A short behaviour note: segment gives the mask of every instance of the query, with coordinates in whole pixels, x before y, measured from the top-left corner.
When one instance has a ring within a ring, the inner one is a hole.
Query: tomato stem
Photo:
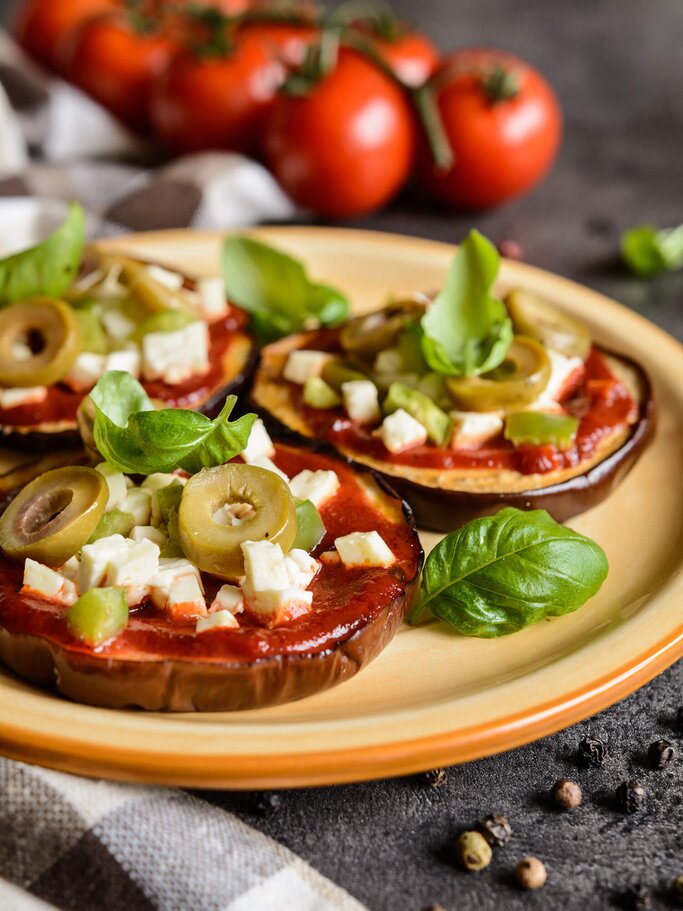
[[[489,102],[494,105],[503,102],[513,100],[520,93],[520,83],[518,74],[512,70],[508,69],[497,63],[490,71],[481,78],[481,86]]]
[[[450,169],[455,163],[455,156],[444,127],[443,121],[431,86],[428,84],[412,89],[411,93],[418,116],[428,142],[437,170],[444,172]]]

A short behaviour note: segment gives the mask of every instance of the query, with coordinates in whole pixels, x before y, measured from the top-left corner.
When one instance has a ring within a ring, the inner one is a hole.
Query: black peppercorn
[[[446,783],[447,779],[447,770],[444,768],[435,768],[424,773],[424,778],[429,786],[435,789],[440,787]]]
[[[580,763],[584,766],[598,768],[602,766],[609,755],[608,747],[606,743],[598,738],[588,736],[581,740],[578,747]]]
[[[672,886],[672,896],[676,904],[683,907],[683,875],[679,875],[674,880]]]
[[[623,782],[616,789],[616,798],[619,809],[623,812],[631,814],[637,812],[644,805],[646,798],[646,790],[638,781],[632,780]]]
[[[626,900],[625,904],[629,911],[646,911],[652,907],[652,900],[649,890],[643,885],[639,883],[630,887],[625,895]]]
[[[580,787],[576,782],[565,779],[560,779],[554,786],[551,793],[554,801],[557,805],[563,809],[573,809],[579,806],[582,801],[582,791]]]
[[[282,799],[277,793],[263,792],[263,793],[255,795],[253,803],[253,809],[256,814],[267,819],[271,817],[278,812],[282,804]]]
[[[510,824],[506,817],[498,814],[489,814],[489,815],[477,821],[477,828],[492,847],[504,847],[509,840],[512,834],[512,829]]]
[[[675,755],[675,749],[672,743],[665,739],[661,739],[652,743],[648,749],[648,759],[650,767],[654,770],[660,770],[666,768],[672,761]]]
[[[679,733],[683,733],[683,706],[678,708],[676,715],[675,723],[674,727]]]

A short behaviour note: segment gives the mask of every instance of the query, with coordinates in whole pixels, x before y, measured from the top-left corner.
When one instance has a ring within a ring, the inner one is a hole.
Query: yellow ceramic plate
[[[505,262],[500,284],[519,284],[543,294],[572,310],[589,324],[600,342],[634,356],[646,366],[654,379],[660,419],[656,441],[617,492],[605,504],[572,522],[574,528],[595,538],[608,552],[611,573],[599,596],[577,612],[498,640],[463,639],[436,621],[416,629],[403,628],[385,652],[362,674],[338,688],[290,705],[242,713],[165,715],[84,707],[40,691],[7,675],[0,675],[0,750],[10,756],[88,775],[200,787],[274,787],[320,784],[402,774],[502,751],[555,731],[603,708],[636,689],[683,654],[683,347],[651,324],[595,292],[525,265]],[[306,261],[314,276],[346,288],[359,310],[375,307],[389,294],[440,287],[452,255],[452,247],[428,241],[355,231],[287,228],[254,232]],[[123,238],[108,245],[208,274],[217,269],[220,238],[213,234],[174,232]],[[426,548],[435,543],[436,535],[423,535]]]

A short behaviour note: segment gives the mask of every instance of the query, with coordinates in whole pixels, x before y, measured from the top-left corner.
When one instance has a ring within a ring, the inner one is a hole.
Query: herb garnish
[[[512,324],[502,300],[492,294],[491,288],[498,272],[500,257],[494,245],[477,231],[473,229],[459,247],[451,266],[444,286],[421,321],[423,331],[422,348],[426,360],[432,370],[444,375],[477,375],[491,370],[502,363],[513,336]]]
[[[642,225],[625,231],[621,237],[621,249],[623,260],[632,272],[641,277],[648,278],[666,271],[673,271],[683,268],[683,225],[676,228],[659,230],[650,225]]]
[[[223,272],[228,298],[252,314],[252,328],[261,343],[265,343],[306,328],[310,322],[325,326],[338,324],[348,316],[349,302],[342,292],[328,285],[315,283],[309,278],[302,263],[281,251],[246,236],[228,236],[223,246]]]
[[[124,473],[149,475],[155,472],[169,472],[178,468],[194,473],[205,467],[220,466],[244,450],[257,415],[248,413],[232,423],[228,420],[238,398],[229,395],[218,417],[213,421],[200,413],[178,409],[154,410],[154,406],[141,385],[125,371],[110,371],[102,376],[89,396],[96,410],[93,431],[96,446],[103,458]]]
[[[525,512],[509,507],[490,517],[475,519],[442,540],[428,556],[423,573],[419,597],[408,618],[410,623],[416,623],[427,609],[456,628],[461,634],[489,638],[509,634],[550,616],[559,616],[576,610],[599,590],[607,575],[608,567],[606,555],[595,542],[556,522],[543,510]]]
[[[85,240],[85,217],[80,205],[71,203],[67,218],[57,230],[40,244],[0,260],[0,305],[36,296],[59,296],[69,287],[81,264]]]

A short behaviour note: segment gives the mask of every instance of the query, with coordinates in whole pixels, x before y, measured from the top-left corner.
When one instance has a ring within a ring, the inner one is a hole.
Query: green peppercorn
[[[536,890],[542,888],[547,879],[547,871],[545,866],[542,861],[535,857],[524,857],[517,865],[515,872],[516,879],[521,887],[528,890]]]
[[[582,791],[580,787],[576,782],[566,779],[560,779],[554,786],[551,793],[554,801],[558,806],[564,809],[572,809],[578,807],[582,801]]]
[[[463,868],[471,872],[478,872],[484,869],[490,864],[492,857],[492,849],[481,833],[474,831],[464,831],[459,836],[456,845],[456,857]]]

